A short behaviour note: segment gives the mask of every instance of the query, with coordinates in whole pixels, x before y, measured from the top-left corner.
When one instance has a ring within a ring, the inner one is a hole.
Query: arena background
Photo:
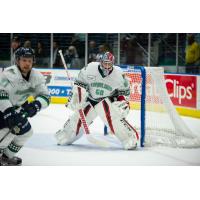
[[[92,61],[97,61],[102,53],[106,51],[111,51],[115,56],[115,63],[126,71],[129,66],[151,66],[155,67],[160,66],[164,67],[165,73],[166,85],[172,101],[181,115],[196,117],[200,118],[200,79],[199,72],[200,52],[194,63],[188,65],[188,53],[191,58],[190,52],[187,53],[189,44],[189,38],[193,37],[199,49],[200,34],[174,33],[122,33],[91,33],[87,34],[81,33],[0,33],[0,68],[1,70],[15,63],[13,57],[15,49],[19,46],[24,46],[32,48],[35,52],[36,56],[34,67],[41,71],[46,78],[46,82],[52,97],[52,103],[66,103],[71,89],[69,81],[66,77],[58,51],[61,49],[73,79],[77,76],[79,70]]]

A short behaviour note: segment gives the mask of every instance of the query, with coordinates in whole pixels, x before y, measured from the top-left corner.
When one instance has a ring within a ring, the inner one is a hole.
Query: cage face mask
[[[100,62],[101,60],[101,64],[100,66],[102,71],[104,75],[104,76],[108,76],[111,71],[112,71],[114,63],[114,56],[109,52],[107,52],[101,57]]]
[[[113,68],[113,64],[109,62],[101,62],[101,65],[100,66],[104,76],[108,76],[110,72],[111,72]]]

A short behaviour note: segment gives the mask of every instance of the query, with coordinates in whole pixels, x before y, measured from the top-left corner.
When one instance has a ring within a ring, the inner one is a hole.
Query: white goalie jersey
[[[127,96],[127,98],[130,94],[130,90],[129,81],[124,77],[123,72],[120,67],[116,66],[113,66],[113,70],[112,71],[108,76],[104,76],[101,72],[99,64],[101,63],[97,62],[92,62],[87,65],[87,67],[83,68],[80,72],[77,79],[76,79],[74,84],[85,88],[88,93],[88,95],[89,99],[96,102],[100,102],[103,99],[107,97],[113,97],[121,95]]]

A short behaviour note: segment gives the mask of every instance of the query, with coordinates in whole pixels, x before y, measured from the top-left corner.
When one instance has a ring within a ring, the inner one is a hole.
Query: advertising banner
[[[197,76],[187,75],[168,74],[165,74],[165,76],[166,86],[170,97],[174,105],[184,107],[197,108]]]
[[[198,96],[200,93],[200,85],[199,87],[200,80],[199,76],[190,75],[170,74],[165,74],[166,86],[170,97],[174,105],[181,107],[196,109],[200,109],[200,97]],[[67,77],[66,71],[61,69],[37,69],[45,76],[47,85],[50,92],[51,96],[56,97],[68,97],[70,93],[71,89],[71,85],[69,80]],[[137,73],[129,72],[125,71],[130,79],[131,87],[131,97],[140,101],[141,89],[141,77]],[[72,81],[77,77],[80,70],[69,70]],[[133,76],[137,76],[138,78],[136,82],[131,82]],[[152,91],[150,89],[154,88],[149,88],[147,94]]]
[[[200,110],[200,76],[197,76],[197,109]]]
[[[38,70],[45,76],[46,82],[47,85],[51,96],[56,97],[68,97],[70,93],[71,89],[71,84],[68,78],[67,77],[66,71],[61,69],[36,69]],[[75,78],[78,74],[79,72],[79,70],[69,70],[70,72],[71,79],[73,82]]]

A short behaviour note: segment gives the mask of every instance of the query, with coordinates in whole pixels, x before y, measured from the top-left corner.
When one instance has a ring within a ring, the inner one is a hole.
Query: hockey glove
[[[17,112],[14,107],[10,107],[5,110],[3,114],[4,120],[6,127],[8,127],[14,135],[15,134],[23,134],[22,131],[26,131],[27,127],[29,129],[30,124],[29,124],[27,119],[21,112]]]
[[[30,103],[27,103],[22,106],[24,114],[25,113],[27,113],[27,117],[32,117],[37,114],[37,112],[41,110],[42,105],[41,105],[40,101],[36,100]]]
[[[129,102],[125,100],[124,96],[119,96],[117,99],[117,101],[115,101],[111,104],[114,106],[112,107],[116,110],[117,114],[118,112],[121,119],[123,118],[126,118],[130,110]]]

